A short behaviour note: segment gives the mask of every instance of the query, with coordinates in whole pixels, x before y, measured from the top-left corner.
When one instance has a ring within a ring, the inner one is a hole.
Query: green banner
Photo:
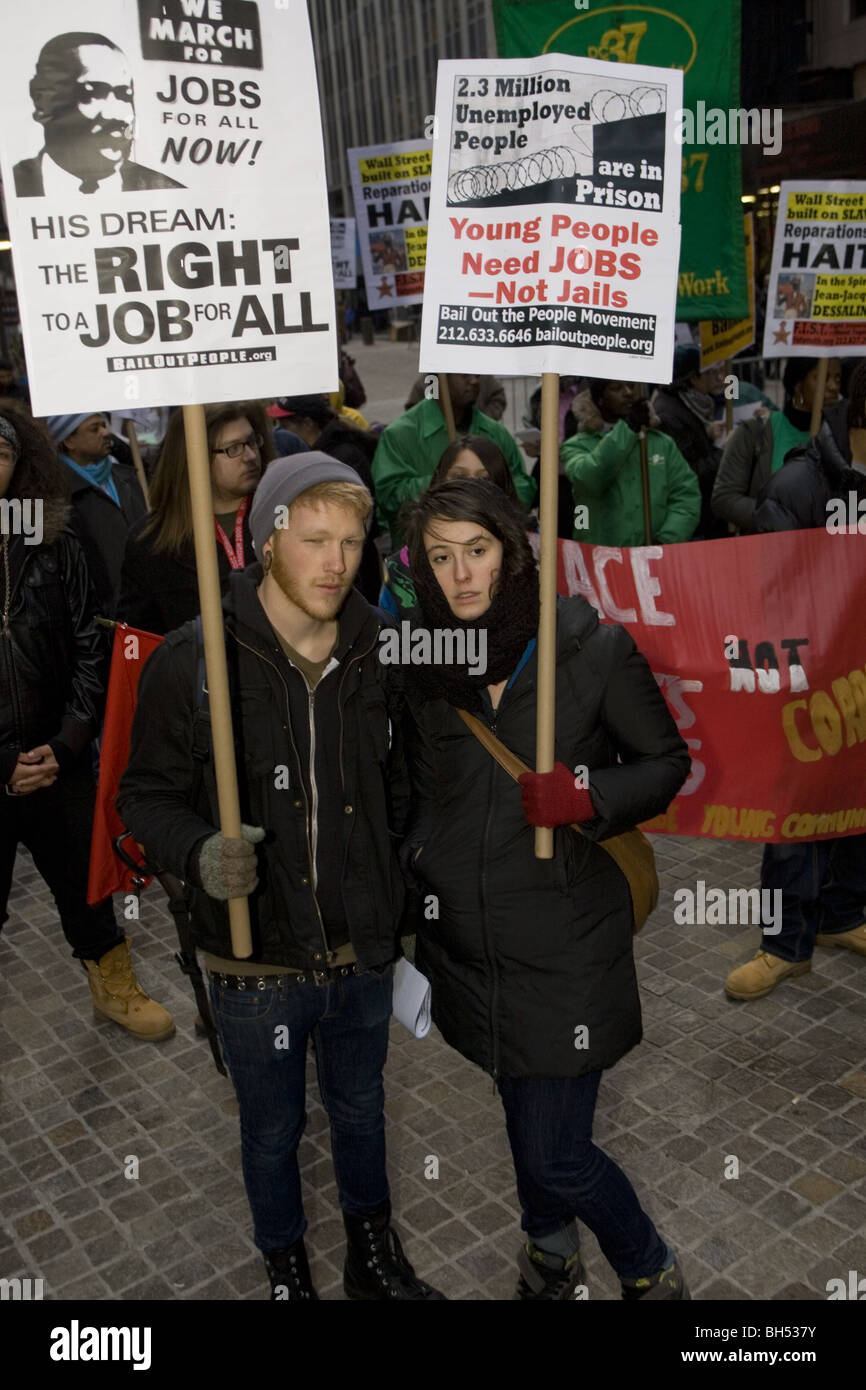
[[[741,153],[739,143],[712,143],[715,138],[739,135],[743,124],[735,118],[739,105],[740,0],[670,0],[666,7],[640,4],[592,5],[578,10],[573,0],[493,0],[499,57],[511,59],[556,52],[615,62],[682,68],[684,75],[684,96],[681,223],[682,229],[677,316],[679,320],[732,319],[749,314],[744,252],[741,194]]]

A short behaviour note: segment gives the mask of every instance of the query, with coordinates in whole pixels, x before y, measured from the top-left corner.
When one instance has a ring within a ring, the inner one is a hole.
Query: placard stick
[[[540,521],[540,558],[539,579],[540,607],[537,668],[538,672],[536,730],[536,773],[553,771],[554,762],[556,651],[556,612],[559,427],[559,374],[547,372],[542,375],[539,511]],[[535,857],[546,860],[553,857],[554,841],[553,828],[537,827],[535,833]]]
[[[439,403],[445,420],[449,443],[453,442],[456,438],[456,428],[447,373],[438,373]]]
[[[150,511],[149,493],[147,480],[134,422],[130,418],[123,421],[124,432],[128,440],[133,459],[135,469],[148,511]]]
[[[226,838],[241,839],[241,825],[225,646],[222,603],[215,541],[209,455],[204,409],[202,405],[183,406],[183,413],[199,595],[201,607],[206,670],[221,832]],[[237,958],[249,958],[252,953],[248,900],[243,897],[228,900],[233,955]]]
[[[810,427],[810,437],[817,435],[821,427],[823,405],[827,379],[829,359],[822,356],[818,361],[816,386],[812,409]]]
[[[646,426],[642,424],[638,436],[638,447],[641,452],[641,490],[644,501],[644,545],[652,545],[652,504],[649,498],[649,460],[646,456]]]

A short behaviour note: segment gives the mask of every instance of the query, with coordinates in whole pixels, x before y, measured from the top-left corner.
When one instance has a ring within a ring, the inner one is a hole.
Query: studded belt
[[[269,974],[260,976],[224,974],[220,972],[208,972],[211,980],[222,988],[232,989],[240,991],[251,990],[259,992],[280,987],[284,982],[290,985],[299,985],[309,983],[319,986],[327,985],[341,978],[368,973],[353,962],[347,965],[329,968],[321,971],[313,970],[296,973]]]

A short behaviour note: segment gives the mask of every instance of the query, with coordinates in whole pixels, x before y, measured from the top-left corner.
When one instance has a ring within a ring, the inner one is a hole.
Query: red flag
[[[133,891],[133,872],[115,853],[112,841],[126,831],[114,806],[119,782],[128,760],[132,724],[140,675],[146,661],[164,639],[119,623],[115,628],[100,759],[100,767],[92,835],[87,898],[89,904],[94,905],[113,893]],[[132,858],[138,857],[134,842],[130,839],[125,843]]]

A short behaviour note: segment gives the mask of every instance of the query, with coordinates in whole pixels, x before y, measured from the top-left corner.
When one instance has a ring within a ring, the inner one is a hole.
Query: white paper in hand
[[[431,1024],[431,990],[429,982],[407,959],[401,958],[394,968],[392,1010],[394,1015],[413,1036],[420,1039],[428,1035]]]

